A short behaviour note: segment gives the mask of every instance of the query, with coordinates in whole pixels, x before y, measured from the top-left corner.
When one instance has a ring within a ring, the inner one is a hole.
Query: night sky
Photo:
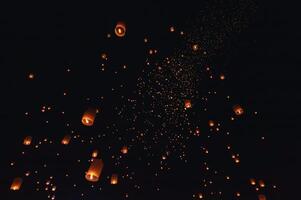
[[[71,3],[24,3],[2,5],[0,9],[0,29],[1,101],[0,190],[1,199],[56,199],[60,200],[133,199],[203,199],[207,200],[228,199],[259,200],[297,199],[300,165],[299,125],[300,115],[298,108],[300,97],[298,85],[299,75],[298,71],[300,31],[298,25],[297,6],[247,0],[212,0],[178,3],[147,1],[131,3],[127,2]],[[99,180],[93,183],[84,177],[93,161],[102,159],[104,165]],[[81,122],[84,113],[91,110],[96,113],[93,125],[88,127]],[[10,190],[13,180],[19,177],[23,179],[20,190]],[[120,23],[125,29],[125,35],[120,37],[114,31]],[[118,174],[118,182],[115,186],[110,181],[112,174]],[[72,136],[67,146],[60,142],[67,135]],[[31,145],[23,145],[26,136],[32,136]],[[93,150],[98,150],[98,155],[92,159]]]

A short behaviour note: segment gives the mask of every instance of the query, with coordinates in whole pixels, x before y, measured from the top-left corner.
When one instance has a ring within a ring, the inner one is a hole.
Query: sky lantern
[[[106,53],[102,53],[101,55],[101,59],[105,60],[109,59],[108,58]]]
[[[200,130],[197,126],[194,133],[195,136],[199,136],[200,134]]]
[[[212,127],[215,125],[214,121],[213,120],[209,120],[208,123],[209,126]]]
[[[259,180],[258,182],[259,186],[263,188],[264,186],[265,188],[265,184],[263,180]]]
[[[87,126],[92,126],[94,123],[95,118],[96,114],[96,110],[91,108],[89,108],[89,109],[85,111],[82,117],[82,120],[81,120],[84,125]]]
[[[223,74],[221,74],[220,77],[221,80],[224,80],[225,79],[225,75]]]
[[[128,147],[127,146],[123,146],[121,149],[121,151],[123,154],[127,154],[128,152]]]
[[[94,150],[92,153],[92,157],[95,158],[98,156],[98,150]]]
[[[243,108],[239,105],[235,105],[234,107],[233,105],[233,110],[236,115],[242,115],[244,112]]]
[[[191,100],[187,99],[185,100],[184,101],[184,105],[185,109],[188,109],[192,107]]]
[[[26,145],[30,145],[32,141],[32,137],[30,136],[28,136],[24,138],[23,144]]]
[[[18,177],[16,179],[15,177],[11,185],[10,190],[15,190],[13,191],[20,190],[23,180],[22,178]]]
[[[199,49],[199,48],[198,44],[193,44],[192,47],[193,51],[198,51]]]
[[[118,174],[112,174],[110,181],[110,182],[112,185],[116,185],[118,182]]]
[[[174,32],[175,30],[175,29],[172,25],[169,30],[171,31],[169,32]]]
[[[34,79],[34,74],[32,73],[31,72],[28,76],[29,79]]]
[[[259,194],[258,196],[258,200],[267,200],[266,196],[262,194]]]
[[[66,145],[68,145],[70,143],[71,137],[70,135],[65,135],[61,142],[61,144]]]
[[[87,172],[86,173],[85,178],[89,181],[93,182],[97,182],[99,179],[104,165],[102,160],[100,159],[93,159],[91,164]]]
[[[250,179],[250,184],[252,185],[256,185],[256,180],[253,178]]]
[[[116,36],[120,37],[124,37],[126,32],[126,26],[124,22],[118,22],[115,27],[115,32]]]

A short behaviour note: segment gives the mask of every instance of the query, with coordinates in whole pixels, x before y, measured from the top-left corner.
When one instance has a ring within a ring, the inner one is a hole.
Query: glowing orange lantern
[[[193,51],[197,51],[199,48],[198,44],[196,44],[192,45],[192,47]]]
[[[200,129],[197,127],[195,130],[195,131],[194,135],[197,136],[201,135],[200,134]]]
[[[104,165],[102,160],[100,159],[93,159],[93,160],[87,172],[86,173],[85,178],[89,181],[93,182],[97,182],[98,181],[102,171]]]
[[[32,137],[30,136],[28,136],[24,138],[23,144],[26,145],[30,145],[32,141]]]
[[[250,180],[250,184],[252,185],[256,185],[256,180],[252,178]]]
[[[121,151],[123,154],[127,154],[128,153],[128,149],[127,146],[123,146],[121,150]]]
[[[209,121],[208,123],[210,127],[213,127],[215,124],[213,120],[209,120]]]
[[[61,144],[66,145],[68,145],[70,143],[71,137],[70,135],[65,135],[61,142]]]
[[[115,27],[115,33],[118,37],[122,37],[125,36],[126,31],[126,27],[125,23],[121,22],[118,22]]]
[[[259,180],[258,182],[260,187],[265,187],[265,184],[263,180]]]
[[[224,80],[225,79],[225,75],[221,74],[220,77],[221,80]]]
[[[96,110],[95,109],[91,109],[91,108],[89,109],[83,114],[82,119],[82,123],[87,126],[92,126],[94,123],[95,118],[96,114]]]
[[[98,156],[98,150],[94,150],[92,153],[92,157],[95,158]]]
[[[259,194],[258,197],[259,200],[266,200],[267,199],[265,195],[261,194]]]
[[[107,59],[107,54],[106,53],[102,53],[101,56],[102,59],[107,60],[108,58]]]
[[[204,194],[200,193],[197,195],[199,199],[203,199],[203,195]]]
[[[239,105],[235,105],[234,107],[233,105],[233,110],[236,115],[242,115],[244,112],[243,108]]]
[[[112,185],[116,185],[118,182],[118,174],[112,174],[110,181],[110,182]]]
[[[18,177],[14,179],[11,185],[10,190],[15,190],[13,191],[18,190],[22,187],[21,186],[23,181],[22,178]]]
[[[185,102],[184,103],[185,109],[188,109],[192,107],[191,100],[187,99],[183,101]]]
[[[32,73],[31,72],[28,76],[29,79],[34,79],[34,74]]]

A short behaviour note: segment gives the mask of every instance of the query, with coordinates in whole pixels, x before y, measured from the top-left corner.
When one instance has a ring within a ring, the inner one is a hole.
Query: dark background
[[[26,125],[21,119],[23,112],[35,106],[30,101],[44,102],[59,101],[55,97],[62,92],[61,83],[67,84],[74,95],[73,102],[75,113],[83,108],[81,98],[95,94],[95,88],[100,91],[109,89],[104,86],[112,80],[104,78],[100,80],[95,80],[93,71],[85,70],[85,66],[95,66],[100,52],[113,50],[114,54],[122,55],[121,51],[130,51],[134,59],[125,54],[123,60],[127,60],[131,66],[123,79],[129,84],[129,90],[135,85],[130,81],[137,78],[144,57],[139,48],[141,44],[137,42],[137,38],[143,39],[144,35],[160,38],[166,37],[163,32],[172,24],[181,26],[190,19],[202,4],[197,2],[165,3],[148,1],[139,3],[127,3],[123,2],[101,3],[97,5],[84,5],[75,3],[41,4],[20,3],[1,6],[0,23],[0,37],[1,93],[1,158],[1,176],[6,176],[7,167],[25,133],[20,133]],[[271,2],[259,2],[258,10],[253,22],[247,30],[243,32],[235,46],[230,60],[225,68],[230,77],[227,83],[228,90],[260,113],[259,121],[254,122],[262,132],[253,134],[258,136],[265,135],[266,141],[263,146],[259,146],[251,155],[248,151],[240,153],[250,155],[249,163],[257,162],[260,167],[254,170],[273,181],[280,187],[281,199],[287,199],[295,196],[299,189],[300,151],[299,123],[300,118],[299,107],[300,97],[298,84],[299,80],[300,42],[300,29],[298,19],[298,6],[269,1]],[[112,30],[116,22],[121,19],[128,23],[127,40],[122,42],[126,47],[128,43],[132,46],[130,50],[118,44],[109,47],[104,38],[108,30]],[[73,73],[84,77],[75,82],[68,82],[63,68],[71,64]],[[36,75],[35,81],[40,84],[28,83],[26,75],[33,71]],[[93,87],[84,91],[78,88],[85,84],[87,80]],[[8,183],[3,181],[0,192],[4,192],[3,185]],[[260,153],[260,160],[256,158]],[[30,100],[27,96],[33,96]]]

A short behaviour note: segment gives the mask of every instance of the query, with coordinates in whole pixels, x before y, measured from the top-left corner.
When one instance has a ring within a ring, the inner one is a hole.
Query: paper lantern
[[[256,185],[256,180],[252,178],[250,180],[250,184],[252,185]]]
[[[208,125],[211,127],[213,127],[215,124],[213,120],[209,120]]]
[[[187,99],[183,101],[185,102],[184,103],[185,109],[188,109],[192,107],[191,100]]]
[[[126,26],[124,22],[118,22],[115,27],[115,32],[116,36],[120,37],[124,37],[126,32]]]
[[[233,105],[233,110],[236,115],[242,115],[244,112],[243,108],[239,105],[235,105],[234,107]]]
[[[262,194],[259,194],[258,197],[259,200],[267,200],[266,196]]]
[[[14,179],[11,185],[10,189],[15,191],[20,189],[23,181],[22,178],[18,177]]]
[[[258,182],[260,187],[265,187],[265,184],[263,180],[259,180]]]
[[[127,154],[128,153],[128,149],[127,146],[123,146],[121,149],[121,151],[123,154]]]
[[[93,182],[97,182],[99,179],[104,165],[102,160],[100,159],[93,159],[89,168],[87,172],[86,173],[85,178],[89,181]]]
[[[23,144],[26,145],[30,145],[32,141],[32,137],[30,136],[28,136],[24,138]]]
[[[92,157],[95,158],[98,156],[98,150],[94,150],[92,153]]]
[[[71,137],[70,135],[65,135],[61,142],[61,144],[66,145],[68,145],[70,143]]]
[[[110,181],[110,182],[112,185],[116,185],[118,182],[118,174],[112,174]]]
[[[221,74],[220,77],[221,80],[224,80],[225,79],[225,75]]]
[[[200,134],[200,129],[197,127],[195,130],[194,134],[195,136],[199,136]]]
[[[96,114],[96,109],[93,109],[91,108],[89,109],[83,114],[82,119],[82,123],[87,126],[92,126],[94,123],[95,118]]]
[[[199,48],[198,44],[196,44],[192,45],[193,52],[194,51],[198,51],[199,49]]]

